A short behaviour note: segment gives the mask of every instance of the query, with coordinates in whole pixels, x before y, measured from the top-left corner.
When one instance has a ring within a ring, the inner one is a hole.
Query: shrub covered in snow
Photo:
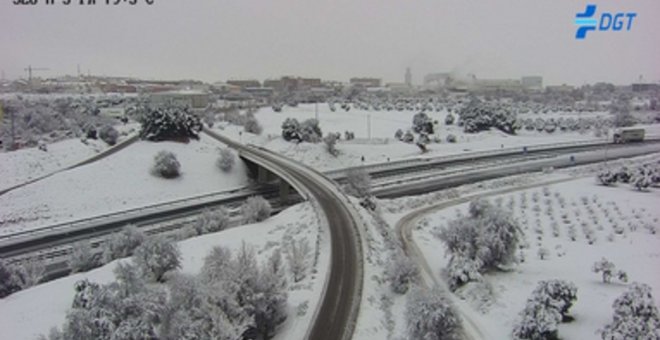
[[[103,262],[106,263],[115,259],[127,257],[132,255],[135,249],[141,245],[146,240],[146,236],[143,232],[133,225],[127,225],[122,231],[111,235],[103,244]]]
[[[322,132],[317,119],[308,119],[300,123],[294,118],[287,118],[282,124],[282,137],[287,141],[303,142],[319,143],[322,139]]]
[[[254,196],[249,198],[241,205],[241,209],[240,209],[242,217],[244,223],[248,224],[262,221],[270,217],[272,209],[270,204],[267,200],[260,196]]]
[[[398,140],[402,140],[403,136],[403,131],[400,129],[398,129],[395,133],[394,137]]]
[[[216,163],[219,169],[225,172],[230,172],[236,162],[236,157],[234,153],[228,148],[223,148],[221,149],[220,150],[220,155]]]
[[[470,282],[476,282],[481,281],[482,278],[480,272],[482,265],[478,260],[476,260],[458,255],[459,256],[452,256],[448,264],[447,269],[448,282],[450,290],[455,291],[460,287]]]
[[[283,270],[280,251],[275,251],[265,266],[260,267],[257,263],[254,249],[244,244],[234,258],[230,251],[217,246],[204,260],[204,264],[201,271],[202,282],[215,291],[214,299],[218,301],[218,306],[225,306],[234,320],[243,315],[249,317],[248,328],[266,338],[272,337],[276,326],[282,323],[286,318],[286,302],[287,298],[286,283]]]
[[[445,118],[445,125],[453,125],[455,121],[455,118],[453,114],[450,113],[449,112]]]
[[[393,291],[399,294],[405,294],[409,289],[412,284],[417,282],[419,275],[419,270],[412,260],[408,258],[405,254],[399,251],[394,251],[391,259],[389,259],[385,274],[387,279],[388,280]]]
[[[653,182],[654,172],[652,168],[648,166],[642,166],[637,168],[630,178],[630,182],[633,187],[640,191],[646,190]]]
[[[149,109],[144,115],[139,118],[141,125],[140,137],[147,140],[154,141],[172,140],[179,141],[186,141],[191,138],[198,139],[198,134],[202,127],[201,120],[186,107],[170,106],[166,107],[158,107]]]
[[[456,283],[465,283],[464,278],[470,278],[474,276],[472,272],[476,263],[479,271],[487,269],[495,269],[500,266],[510,264],[515,261],[515,252],[520,237],[519,232],[520,228],[510,213],[503,208],[492,204],[486,200],[478,199],[471,202],[469,206],[469,216],[460,216],[443,227],[436,234],[443,242],[452,258],[450,263],[454,262],[451,272],[456,274]]]
[[[99,138],[109,145],[115,145],[118,139],[119,135],[118,131],[112,126],[110,125],[105,125],[100,129],[99,134]]]
[[[457,340],[462,338],[461,331],[462,328],[461,319],[450,302],[439,289],[426,290],[418,288],[412,291],[408,296],[406,304],[406,312],[407,332],[410,339],[439,340]]]
[[[174,153],[167,151],[162,150],[154,158],[154,163],[151,170],[152,174],[160,177],[167,178],[177,178],[180,174],[180,164],[176,157]]]
[[[415,137],[414,136],[412,132],[413,131],[407,130],[405,134],[403,135],[402,140],[403,142],[407,143],[411,143],[413,142]]]
[[[346,193],[353,196],[360,198],[366,197],[371,195],[371,179],[368,172],[363,169],[349,169],[346,173],[346,183],[343,188]]]
[[[450,143],[455,143],[457,142],[457,138],[456,137],[454,134],[448,134],[446,138],[446,141]]]
[[[611,185],[615,183],[616,183],[617,177],[616,173],[614,173],[607,169],[603,169],[605,170],[602,170],[598,173],[597,178],[600,184],[607,186]]]
[[[336,144],[338,139],[337,135],[332,133],[328,133],[323,139],[323,141],[326,147],[326,150],[332,155],[337,157],[338,151],[336,148]]]
[[[4,260],[0,259],[0,299],[22,289],[16,280],[15,275],[15,268],[11,265],[7,264]]]
[[[19,265],[13,266],[13,276],[12,285],[16,285],[22,289],[28,288],[40,283],[44,276],[45,272],[45,267],[44,263],[40,260],[36,259],[32,259],[24,261]]]
[[[602,340],[634,339],[643,339],[656,340],[660,339],[660,314],[653,298],[651,289],[647,284],[633,283],[627,288],[629,289],[616,299],[613,304],[614,313],[613,320],[610,324],[606,325],[604,329],[599,331]]]
[[[82,241],[72,246],[72,251],[69,255],[68,261],[67,262],[73,273],[80,272],[85,272],[90,270],[94,268],[98,265],[98,258],[93,252],[90,241]]]
[[[298,282],[306,277],[310,258],[312,251],[306,239],[301,239],[297,241],[292,239],[282,243],[285,245],[285,251],[290,271],[294,278],[294,282]]]
[[[161,236],[156,236],[147,240],[136,249],[133,255],[133,261],[141,271],[149,280],[159,282],[164,281],[164,274],[169,271],[174,270],[180,267],[181,255],[177,245]]]
[[[513,334],[514,339],[528,339],[533,340],[540,339],[558,339],[558,324],[561,322],[572,320],[568,315],[568,311],[577,298],[577,289],[573,283],[559,280],[552,280],[548,281],[540,281],[537,287],[533,292],[520,316],[518,323],[514,325]]]
[[[249,133],[253,133],[254,134],[259,135],[262,133],[263,129],[259,122],[258,121],[255,116],[251,116],[246,119],[244,126],[244,131]]]
[[[196,234],[199,235],[220,231],[225,229],[229,224],[229,216],[227,210],[221,207],[213,210],[208,209],[208,208],[203,211],[196,221],[194,227]]]

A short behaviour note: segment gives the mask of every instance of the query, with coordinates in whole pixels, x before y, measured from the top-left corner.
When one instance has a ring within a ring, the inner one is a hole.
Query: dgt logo
[[[605,12],[600,15],[600,19],[599,21],[595,15],[596,11],[596,5],[592,4],[589,4],[583,13],[576,13],[575,24],[579,26],[576,33],[576,39],[585,39],[587,32],[598,29],[600,31],[605,31],[609,30],[618,31],[623,30],[624,24],[628,32],[631,28],[633,21],[637,14],[632,12],[628,13],[609,13]]]

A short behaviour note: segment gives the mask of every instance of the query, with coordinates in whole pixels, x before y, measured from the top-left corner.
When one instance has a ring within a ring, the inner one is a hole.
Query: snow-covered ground
[[[612,318],[612,303],[625,289],[625,284],[619,283],[603,284],[599,275],[591,271],[593,264],[604,256],[618,267],[627,272],[631,281],[647,283],[654,289],[656,304],[660,304],[660,277],[655,269],[660,267],[660,234],[651,229],[660,229],[660,213],[656,210],[660,200],[660,191],[656,189],[639,193],[628,186],[606,187],[596,185],[594,178],[585,178],[492,197],[491,201],[501,204],[517,218],[525,232],[524,243],[529,246],[520,253],[524,259],[512,272],[488,274],[484,277],[494,293],[494,300],[490,303],[472,302],[471,317],[477,320],[483,332],[493,339],[509,339],[512,328],[532,291],[539,280],[560,279],[574,282],[578,288],[578,300],[570,312],[577,319],[573,322],[559,325],[559,335],[566,339],[595,339],[597,330],[604,327]],[[440,240],[433,235],[434,230],[456,216],[456,210],[466,213],[466,203],[427,215],[413,232],[414,239],[437,277],[441,277],[441,269],[446,267],[448,260]],[[549,254],[543,261],[537,256],[540,248],[547,249]],[[591,243],[585,235],[592,232],[596,236]],[[571,227],[576,231],[575,242],[571,238]]]
[[[214,246],[225,246],[234,253],[241,247],[243,242],[254,247],[260,263],[264,263],[276,248],[281,247],[283,239],[307,240],[313,252],[320,254],[315,263],[314,256],[310,256],[308,260],[309,271],[306,278],[295,284],[291,275],[288,279],[288,318],[281,326],[275,339],[302,339],[319,301],[326,273],[323,269],[328,267],[330,252],[329,235],[324,229],[320,229],[317,216],[310,203],[303,203],[289,208],[277,215],[265,221],[181,241],[179,245],[182,255],[182,273],[197,274],[202,267],[204,258]],[[62,325],[73,299],[75,282],[84,279],[99,283],[107,283],[112,281],[114,277],[112,272],[119,261],[130,261],[130,259],[122,259],[85,273],[76,274],[21,291],[0,300],[0,326],[2,339],[23,340],[33,340],[40,334],[46,334],[51,327]]]
[[[246,186],[248,181],[243,162],[237,161],[230,173],[224,173],[217,168],[216,164],[222,144],[203,135],[199,141],[192,140],[187,144],[172,142],[155,142],[140,141],[115,154],[91,164],[56,174],[35,183],[13,190],[0,197],[0,233],[11,233],[19,230],[100,215],[203,194],[229,190]],[[150,172],[155,154],[162,150],[172,151],[180,162],[182,175],[175,179],[165,179],[153,176]]]
[[[79,139],[74,138],[52,143],[47,145],[47,151],[42,151],[35,147],[8,152],[9,151],[0,151],[0,190],[5,189],[54,172],[66,168],[91,157],[109,148],[108,144],[100,140],[88,140],[86,144]],[[136,132],[139,126],[135,123],[124,125],[122,124],[115,127],[120,134],[118,142],[122,141],[130,134]]]
[[[294,108],[286,106],[280,113],[273,112],[271,108],[262,108],[255,113],[255,117],[263,127],[263,133],[259,136],[243,132],[241,127],[219,123],[213,128],[233,139],[262,146],[320,170],[332,170],[365,164],[385,162],[392,160],[423,156],[417,145],[400,142],[393,137],[398,128],[405,131],[411,128],[412,118],[419,111],[371,111],[352,109],[348,112],[342,110],[330,111],[327,104],[318,104],[320,126],[324,134],[331,132],[342,132],[342,139],[337,144],[339,154],[336,158],[327,152],[323,143],[314,144],[306,143],[297,144],[284,141],[281,137],[281,125],[286,118],[295,118],[299,121],[316,117],[315,104],[303,104]],[[554,133],[520,130],[515,137],[494,129],[476,134],[465,134],[460,126],[443,124],[447,111],[428,112],[431,119],[439,121],[436,133],[441,139],[441,143],[428,145],[429,150],[423,157],[430,157],[523,146],[584,141],[604,141],[605,137],[595,137],[593,133],[565,132],[558,131]],[[660,136],[660,124],[644,126],[647,136]],[[343,140],[343,131],[351,131],[355,133],[356,139],[349,141]],[[450,134],[457,136],[457,143],[448,143],[444,140]],[[598,116],[610,116],[606,113],[588,113],[589,117]],[[545,114],[537,116],[545,118]]]

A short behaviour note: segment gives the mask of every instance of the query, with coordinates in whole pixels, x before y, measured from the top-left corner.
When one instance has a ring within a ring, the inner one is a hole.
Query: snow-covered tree
[[[326,150],[332,155],[337,157],[338,151],[336,148],[336,144],[338,139],[336,134],[330,133],[328,133],[323,139],[323,141],[326,147]]]
[[[613,320],[610,324],[606,325],[604,329],[599,331],[603,340],[636,339],[660,340],[660,315],[652,295],[652,289],[648,285],[640,283],[632,283],[625,292],[614,301],[613,305],[614,313]]]
[[[194,228],[197,235],[203,235],[201,234],[211,233],[223,230],[229,225],[229,217],[228,213],[226,209],[222,207],[212,210],[207,208],[203,210],[194,224]]]
[[[15,274],[15,268],[11,265],[7,264],[4,260],[0,259],[0,299],[13,293],[17,291],[21,290],[21,288],[16,281]]]
[[[487,102],[483,102],[475,98],[459,111],[460,123],[463,127],[465,132],[470,133],[475,133],[480,131],[487,130],[494,127],[508,134],[515,134],[516,123],[517,119],[516,113],[506,106]]]
[[[457,142],[457,138],[456,137],[454,134],[448,134],[446,138],[446,141],[450,143],[455,143]]]
[[[406,304],[406,312],[407,332],[410,339],[437,340],[457,340],[462,338],[461,330],[462,328],[461,320],[450,301],[444,295],[439,289],[426,290],[418,288],[412,291],[408,296]]]
[[[453,125],[455,121],[455,118],[453,114],[450,113],[449,112],[445,118],[445,125]]]
[[[419,277],[419,270],[412,260],[406,256],[403,252],[398,251],[394,251],[387,265],[385,274],[387,279],[390,283],[392,290],[398,294],[405,294],[413,283],[416,283]]]
[[[641,166],[633,173],[630,179],[631,185],[639,191],[643,191],[647,189],[653,182],[654,172],[652,168],[647,166]]]
[[[119,135],[118,131],[111,125],[104,125],[99,131],[99,138],[105,142],[110,145],[115,145],[118,139]]]
[[[289,269],[294,277],[294,282],[298,282],[306,277],[310,258],[312,251],[307,240],[303,238],[297,241],[293,239],[283,242],[285,246],[286,257],[289,265]]]
[[[249,133],[253,133],[254,134],[259,135],[262,133],[263,129],[262,127],[256,118],[257,117],[251,116],[246,119],[244,126],[244,131]]]
[[[164,280],[164,274],[172,270],[180,268],[181,255],[177,245],[161,236],[156,236],[148,239],[136,249],[133,255],[133,261],[144,274],[152,281],[161,282]]]
[[[633,126],[637,121],[631,113],[630,101],[625,98],[619,98],[613,102],[610,107],[610,112],[613,116],[613,125],[616,127],[626,127]]]
[[[133,225],[127,225],[122,231],[111,235],[103,244],[103,262],[106,263],[115,259],[127,257],[132,255],[135,249],[141,245],[146,240],[146,236],[143,232]]]
[[[98,258],[93,252],[90,241],[83,241],[77,243],[72,246],[72,251],[69,255],[67,262],[73,273],[80,272],[85,272],[90,270],[96,267],[98,263]]]
[[[413,143],[414,139],[414,136],[412,132],[413,131],[407,130],[405,134],[403,135],[402,140],[403,142],[408,143]]]
[[[223,148],[221,149],[220,150],[220,155],[218,159],[216,164],[218,168],[224,172],[230,172],[236,162],[236,157],[234,153],[228,148]]]
[[[577,298],[577,289],[573,283],[560,280],[551,280],[547,281],[540,281],[520,315],[519,321],[514,325],[513,334],[514,339],[524,339],[537,340],[546,339],[553,340],[558,339],[558,323],[573,320],[568,314],[568,311]]]
[[[199,118],[186,107],[170,106],[166,107],[158,107],[149,109],[143,116],[139,117],[139,121],[142,127],[140,133],[141,138],[152,141],[174,140],[175,141],[186,141],[191,138],[198,139],[198,134],[202,128],[202,124]]]
[[[614,173],[608,169],[603,169],[598,173],[597,178],[600,184],[605,185],[603,186],[608,186],[613,184],[616,183],[617,178],[616,173]]]
[[[469,282],[477,282],[481,281],[482,277],[479,271],[483,265],[477,260],[475,260],[458,255],[452,257],[447,267],[448,282],[450,290],[454,291]]]
[[[627,273],[621,270],[616,271],[616,266],[605,258],[603,257],[602,259],[594,263],[591,270],[595,273],[602,273],[602,281],[605,283],[610,283],[613,277],[616,277],[619,281],[623,282],[627,282],[628,278]]]
[[[20,265],[14,266],[14,271],[13,280],[14,284],[18,285],[21,289],[25,289],[33,286],[39,283],[43,279],[45,272],[45,267],[44,263],[40,260],[36,259],[31,259],[21,263]]]
[[[520,314],[519,320],[514,326],[512,335],[515,340],[558,340],[558,325],[561,319],[561,316],[558,310],[554,308],[549,308],[545,305],[533,299],[529,299],[524,309]]]
[[[300,134],[303,142],[317,143],[321,141],[323,136],[321,129],[319,125],[319,121],[313,118],[311,118],[304,121],[300,123]]]
[[[154,158],[154,163],[151,170],[152,174],[160,177],[167,178],[177,178],[180,174],[180,168],[181,166],[174,153],[167,151],[163,150],[156,154]]]
[[[398,129],[395,133],[394,137],[398,140],[402,140],[403,136],[403,131],[400,129]]]
[[[413,116],[413,120],[412,127],[413,131],[417,133],[432,134],[434,133],[433,122],[429,116],[424,112],[419,112]]]
[[[577,299],[577,287],[571,282],[560,280],[546,280],[544,281],[540,281],[532,294],[532,299],[542,302],[546,306],[557,309],[562,317],[561,321],[564,322],[572,320],[572,317],[567,313]]]
[[[425,153],[427,150],[427,145],[431,142],[430,139],[427,134],[423,133],[421,133],[418,138],[416,142],[416,144],[420,149],[423,152],[421,153]]]
[[[371,179],[369,174],[366,170],[362,169],[354,169],[349,169],[346,173],[346,183],[343,188],[346,193],[353,196],[360,198],[366,197],[371,195]]]
[[[270,204],[267,200],[260,196],[252,196],[247,199],[241,206],[241,215],[244,223],[246,224],[258,222],[262,221],[270,217],[272,209]]]
[[[302,137],[300,133],[300,124],[297,119],[293,118],[286,118],[282,125],[282,136],[285,141],[293,141],[300,142],[302,141]]]
[[[510,264],[515,261],[515,252],[519,239],[519,226],[510,213],[503,208],[493,205],[486,200],[480,199],[471,202],[469,206],[469,215],[459,217],[440,229],[436,234],[453,258],[459,257],[452,272],[456,272],[455,278],[474,276],[460,273],[470,273],[474,264],[479,265],[479,271],[486,269],[495,269],[501,266]],[[456,280],[460,283],[465,280]]]

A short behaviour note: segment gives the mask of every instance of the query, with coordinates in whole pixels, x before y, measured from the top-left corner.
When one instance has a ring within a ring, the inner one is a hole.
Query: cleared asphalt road
[[[359,294],[362,282],[361,258],[360,245],[356,236],[357,228],[351,214],[340,196],[327,186],[328,182],[319,181],[317,175],[313,175],[314,171],[310,169],[306,171],[299,170],[302,166],[292,167],[289,161],[274,153],[238,144],[211,131],[206,131],[210,136],[239,150],[245,154],[248,153],[275,164],[307,188],[317,201],[327,218],[331,236],[331,258],[330,271],[325,292],[312,327],[308,335],[308,339],[315,340],[346,340],[351,339],[357,317],[360,299]]]

